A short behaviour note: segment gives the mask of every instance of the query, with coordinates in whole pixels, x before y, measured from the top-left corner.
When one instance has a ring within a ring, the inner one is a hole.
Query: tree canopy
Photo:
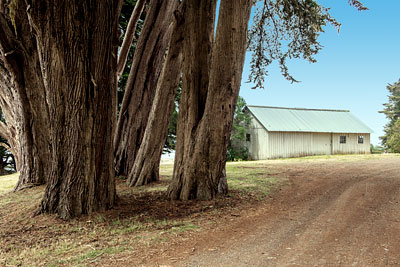
[[[384,110],[379,113],[385,114],[386,118],[389,120],[384,129],[384,135],[380,137],[382,145],[387,149],[392,152],[400,153],[400,137],[399,132],[400,128],[400,124],[399,120],[400,116],[400,80],[392,84],[388,84],[386,87],[389,93],[388,98],[388,102],[383,104]]]
[[[341,25],[335,18],[330,15],[328,8],[320,4],[314,0],[263,0],[258,4],[248,36],[249,41],[248,50],[252,52],[251,69],[249,77],[249,81],[254,83],[254,88],[263,88],[264,80],[268,73],[267,68],[274,60],[279,63],[282,75],[291,82],[298,82],[290,73],[286,64],[288,59],[303,59],[312,63],[316,62],[315,56],[323,47],[318,40],[320,33],[324,32],[324,26],[330,24],[340,30]],[[355,0],[348,0],[349,4],[361,11],[369,9],[359,1]]]

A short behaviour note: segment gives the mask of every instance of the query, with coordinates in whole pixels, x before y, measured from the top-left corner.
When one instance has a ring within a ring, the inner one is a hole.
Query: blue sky
[[[247,83],[249,71],[249,64],[251,55],[247,52],[240,95],[246,99],[247,104],[288,107],[348,109],[375,131],[370,140],[374,145],[379,144],[379,138],[383,133],[383,128],[387,121],[384,115],[377,112],[383,108],[382,104],[387,102],[387,84],[396,82],[400,77],[400,26],[400,0],[365,0],[361,1],[371,10],[359,12],[353,7],[349,6],[347,0],[324,0],[319,2],[327,7],[332,8],[330,12],[342,25],[339,35],[335,28],[329,25],[321,35],[319,40],[324,47],[320,53],[316,56],[317,62],[312,64],[301,60],[292,61],[288,63],[290,73],[301,82],[293,84],[283,78],[276,63],[269,67],[269,75],[265,80],[265,89],[251,89],[252,84]]]

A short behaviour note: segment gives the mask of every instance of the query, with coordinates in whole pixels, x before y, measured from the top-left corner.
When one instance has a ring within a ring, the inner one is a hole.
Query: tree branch
[[[353,6],[359,11],[369,10],[368,8],[363,5],[360,1],[356,0],[349,0],[349,2],[348,0],[349,4]]]
[[[8,130],[8,127],[4,122],[0,121],[0,136],[7,140],[10,139],[10,134]]]
[[[12,77],[14,82],[18,83],[20,86],[23,82],[22,81],[23,77],[21,76],[22,70],[23,55],[19,51],[22,47],[16,37],[4,14],[0,13],[0,59],[3,61],[4,67],[9,73]]]
[[[117,77],[118,81],[123,72],[126,63],[130,48],[134,39],[136,28],[141,14],[144,8],[146,0],[138,0],[136,4],[132,14],[129,21],[124,38],[119,55],[118,60],[117,73]]]
[[[4,142],[0,142],[0,146],[2,146],[8,150],[8,151],[12,152],[12,148],[7,144]]]
[[[0,105],[3,110],[3,113],[8,111],[11,110],[10,103],[14,102],[14,95],[12,91],[12,82],[10,74],[6,68],[5,68],[1,59],[0,57]]]

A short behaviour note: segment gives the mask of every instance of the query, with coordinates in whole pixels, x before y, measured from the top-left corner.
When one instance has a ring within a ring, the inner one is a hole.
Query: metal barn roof
[[[317,132],[340,133],[373,133],[373,130],[367,126],[347,110],[308,109],[300,108],[287,108],[279,107],[257,106],[248,105],[247,108],[255,117],[268,131],[299,132]]]

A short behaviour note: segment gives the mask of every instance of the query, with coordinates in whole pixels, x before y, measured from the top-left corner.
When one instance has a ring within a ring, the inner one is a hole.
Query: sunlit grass
[[[173,169],[173,165],[174,167],[173,163],[168,163],[166,164],[161,164],[160,167],[160,176],[166,176],[171,177],[172,175]]]
[[[8,175],[0,176],[0,195],[10,192],[15,186],[18,180],[19,174],[20,173],[16,173]]]
[[[243,165],[243,164],[240,165],[232,163],[227,163],[227,176],[229,189],[239,191],[257,196],[257,197],[262,198],[270,194],[276,187],[284,182],[284,179],[281,177],[277,177],[271,174],[270,168],[261,163],[252,162],[252,163]]]
[[[271,163],[275,162],[279,163],[280,162],[301,162],[305,161],[309,162],[318,161],[333,161],[342,162],[346,161],[350,162],[355,161],[372,160],[385,159],[396,158],[400,157],[400,154],[392,153],[388,153],[386,154],[353,154],[333,155],[329,155],[311,156],[295,158],[289,158],[269,160]]]

